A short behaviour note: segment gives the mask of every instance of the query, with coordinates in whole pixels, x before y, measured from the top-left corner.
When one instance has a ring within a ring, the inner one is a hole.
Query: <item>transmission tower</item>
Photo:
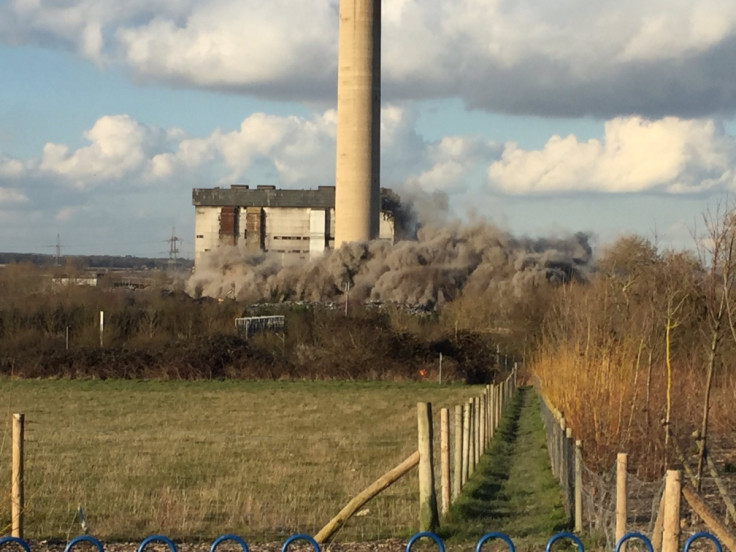
[[[171,237],[167,240],[169,244],[169,251],[168,266],[169,270],[174,270],[178,268],[179,243],[183,241],[183,240],[175,235],[174,227],[172,231]]]
[[[60,266],[61,258],[61,244],[60,235],[61,234],[57,233],[57,237],[55,249],[56,250],[55,259],[55,266],[58,267]]]

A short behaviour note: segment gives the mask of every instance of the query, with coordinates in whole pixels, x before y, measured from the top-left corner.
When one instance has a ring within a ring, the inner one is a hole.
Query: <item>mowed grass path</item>
[[[461,404],[482,392],[482,387],[420,383],[275,382],[218,381],[190,382],[55,380],[13,380],[0,377],[0,533],[7,532],[10,515],[10,424],[14,411],[26,414],[26,535],[30,538],[70,538],[82,532],[76,514],[78,504],[84,508],[91,533],[100,539],[138,539],[156,532],[175,538],[207,540],[224,533],[236,533],[253,542],[280,539],[298,531],[313,534],[363,488],[417,450],[416,402],[431,401],[435,409]],[[416,469],[370,503],[362,516],[355,518],[335,537],[339,541],[406,536],[416,529],[418,516]]]
[[[538,398],[533,388],[521,388],[512,400],[486,454],[482,458],[473,475],[452,508],[449,519],[441,531],[450,543],[475,541],[486,532],[499,531],[510,536],[518,549],[542,549],[550,536],[567,527],[567,521],[562,504],[560,488],[551,473],[543,423],[539,414]]]

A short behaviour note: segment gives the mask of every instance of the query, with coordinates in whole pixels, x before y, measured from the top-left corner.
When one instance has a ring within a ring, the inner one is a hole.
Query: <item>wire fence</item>
[[[616,545],[617,529],[617,502],[618,466],[614,465],[608,470],[602,473],[591,470],[583,461],[581,452],[582,444],[574,442],[570,430],[564,426],[564,419],[547,401],[540,393],[540,414],[544,423],[552,470],[561,485],[566,508],[577,529],[603,539],[609,549]],[[625,529],[651,535],[654,528],[665,483],[664,477],[654,481],[646,481],[627,471],[625,484],[626,494]]]

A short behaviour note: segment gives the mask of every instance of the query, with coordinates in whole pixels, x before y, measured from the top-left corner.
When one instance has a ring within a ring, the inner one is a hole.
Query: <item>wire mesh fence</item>
[[[544,423],[548,448],[553,472],[559,481],[572,519],[577,514],[578,518],[575,522],[582,524],[578,529],[602,539],[609,549],[616,545],[617,519],[617,466],[613,465],[610,469],[604,472],[592,471],[582,460],[582,455],[575,453],[575,444],[567,431],[563,430],[564,420],[547,402],[542,395],[540,402],[540,413]],[[664,487],[664,477],[654,481],[645,481],[628,472],[626,478],[626,518],[625,527],[627,531],[635,531],[650,535],[653,531]],[[575,499],[576,486],[579,494],[577,505]],[[579,475],[576,483],[576,470]]]

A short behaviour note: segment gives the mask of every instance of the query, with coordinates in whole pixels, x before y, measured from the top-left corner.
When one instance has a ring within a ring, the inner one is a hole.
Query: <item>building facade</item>
[[[335,245],[335,186],[322,186],[316,189],[302,190],[278,189],[274,186],[258,186],[254,189],[241,185],[233,185],[229,188],[194,188],[192,197],[195,210],[195,239],[194,244],[195,268],[205,254],[224,245],[242,247],[253,252],[269,252],[281,254],[285,264],[318,257]],[[379,239],[394,241],[394,216],[391,197],[395,198],[390,190],[382,190],[382,206],[380,220]]]

